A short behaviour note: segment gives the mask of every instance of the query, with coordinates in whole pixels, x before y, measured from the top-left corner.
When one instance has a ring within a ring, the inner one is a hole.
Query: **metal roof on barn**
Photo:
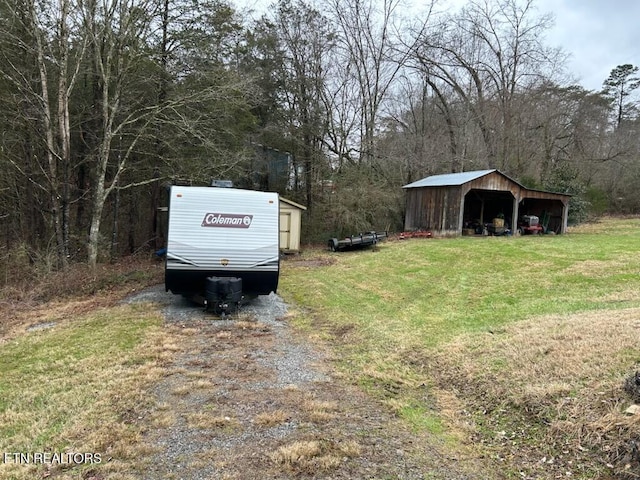
[[[401,187],[406,189],[411,188],[431,187],[450,186],[459,186],[489,174],[498,171],[495,169],[485,170],[471,171],[458,173],[442,174],[430,176]]]
[[[566,233],[568,204],[571,195],[528,188],[496,169],[488,169],[456,173],[433,175],[403,186],[406,193],[405,230],[428,230],[442,235],[459,234],[473,224],[484,225],[491,222],[493,218],[504,218],[513,232],[524,215],[533,216],[544,219],[545,227],[556,233]]]

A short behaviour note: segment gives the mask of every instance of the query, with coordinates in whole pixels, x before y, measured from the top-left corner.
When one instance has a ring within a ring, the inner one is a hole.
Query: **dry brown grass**
[[[290,415],[286,412],[282,410],[275,410],[273,411],[263,412],[255,416],[254,422],[258,425],[266,427],[271,427],[283,424],[289,420]]]
[[[206,413],[198,412],[193,413],[188,413],[185,417],[187,423],[191,428],[204,429],[234,428],[240,425],[237,419],[226,415],[217,415],[210,412]]]
[[[336,415],[338,408],[337,402],[331,401],[322,401],[314,399],[308,399],[303,404],[303,409],[307,414],[310,421],[316,423],[323,423],[332,420]]]
[[[633,445],[640,436],[640,415],[630,416],[623,413],[631,402],[622,389],[625,377],[640,367],[640,308],[592,312],[567,316],[551,316],[535,318],[507,326],[499,333],[462,336],[442,349],[434,358],[426,360],[438,374],[437,382],[443,404],[451,404],[450,392],[457,392],[457,398],[465,400],[454,407],[476,412],[476,434],[496,436],[489,442],[502,449],[504,455],[515,454],[512,449],[526,449],[539,458],[548,457],[549,451],[564,452],[565,462],[556,459],[553,464],[579,475],[611,470],[617,475],[629,475],[635,468],[640,473],[640,458]],[[458,413],[447,417],[461,429],[469,417]],[[614,468],[602,467],[603,459]],[[569,458],[574,458],[574,463],[567,463]],[[542,465],[548,470],[554,470],[548,465]],[[575,459],[579,459],[581,466],[576,465]]]
[[[94,451],[103,452],[110,458],[119,460],[113,467],[114,474],[112,478],[117,478],[131,470],[131,465],[135,465],[139,459],[149,453],[149,449],[142,440],[142,434],[137,425],[142,422],[151,404],[148,390],[164,376],[165,372],[161,365],[168,359],[163,347],[166,337],[163,331],[157,330],[138,348],[147,355],[148,362],[128,371],[120,370],[116,368],[102,368],[104,391],[99,401],[90,409],[78,416],[73,428],[65,433],[66,437],[75,441],[93,445]]]
[[[610,228],[617,228],[620,222],[631,223],[635,221],[639,218],[638,215],[614,215],[616,216],[605,215],[580,224],[568,227],[568,233],[586,233],[606,234]]]
[[[597,278],[609,273],[624,270],[624,267],[630,263],[623,257],[615,261],[609,260],[605,261],[601,260],[586,260],[576,263],[565,269],[565,273],[574,274],[578,274],[594,278]]]
[[[266,331],[270,329],[265,323],[253,320],[249,320],[245,314],[240,314],[236,319],[234,323],[234,327],[239,330],[251,330]]]
[[[181,397],[183,397],[189,394],[192,390],[192,386],[188,384],[184,384],[178,386],[171,391],[172,394]]]
[[[84,264],[75,264],[62,271],[43,270],[19,255],[11,265],[5,265],[4,275],[0,275],[0,339],[24,333],[24,328],[42,322],[55,322],[77,317],[88,313],[98,308],[114,305],[126,294],[147,286],[162,283],[163,267],[161,263],[144,258],[129,257],[115,264],[99,264],[94,271]]]
[[[213,458],[214,460],[219,452],[216,448],[211,447],[206,449],[191,456],[187,460],[192,468],[196,470],[205,470],[211,463]],[[220,465],[220,469],[224,468],[224,465]]]
[[[7,272],[0,280],[0,300],[7,301],[17,300],[29,303],[47,301],[56,298],[70,298],[124,289],[133,289],[155,284],[162,282],[163,264],[148,258],[126,257],[115,263],[108,263],[98,264],[94,270],[85,264],[73,264],[63,270],[57,271],[50,268],[43,270],[37,265],[23,260],[17,260],[11,267],[11,271]]]
[[[127,473],[138,459],[150,453],[141,440],[141,431],[137,426],[143,419],[150,405],[148,389],[164,375],[163,363],[168,359],[163,346],[168,337],[154,325],[145,330],[141,343],[132,350],[112,349],[109,354],[96,349],[96,353],[70,361],[74,355],[55,346],[66,337],[58,332],[67,332],[70,337],[83,330],[90,330],[82,317],[61,319],[53,330],[15,336],[15,342],[32,342],[51,363],[47,368],[50,373],[25,389],[17,385],[11,387],[20,390],[21,402],[16,404],[17,412],[10,408],[2,413],[2,426],[14,425],[10,441],[13,448],[25,451],[42,451],[37,439],[45,432],[55,432],[50,441],[51,448],[58,450],[65,444],[65,450],[81,452],[100,452],[102,459],[97,478],[130,478]],[[90,478],[91,465],[77,467],[66,471],[67,467],[44,465],[31,466],[0,464],[0,478],[24,479],[49,477],[63,479]],[[109,321],[115,324],[134,321],[129,306],[109,309]],[[23,361],[28,363],[33,352],[25,351]],[[143,314],[139,310],[138,315],[153,319],[153,312]],[[38,343],[40,337],[44,339],[51,338],[47,344]],[[52,422],[60,422],[58,431],[52,427]],[[33,375],[40,374],[37,367]],[[91,316],[88,321],[90,326],[93,321]],[[88,344],[87,349],[96,348]],[[37,399],[47,398],[46,402]]]
[[[298,441],[279,447],[276,451],[269,453],[269,458],[277,465],[288,471],[308,473],[316,473],[319,471],[327,472],[339,466],[345,457],[355,457],[361,454],[360,444],[352,440],[347,440],[342,442],[338,442],[327,440],[309,440],[307,441]]]
[[[170,411],[163,411],[159,410],[159,411],[154,412],[151,418],[151,422],[155,428],[167,428],[173,426],[176,422],[176,417],[174,413]]]
[[[279,447],[276,451],[270,454],[270,457],[274,463],[290,468],[301,467],[303,468],[308,466],[316,457],[320,456],[322,450],[320,442],[314,440],[312,441],[300,441]]]

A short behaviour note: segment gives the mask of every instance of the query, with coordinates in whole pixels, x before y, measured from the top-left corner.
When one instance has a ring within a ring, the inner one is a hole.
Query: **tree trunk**
[[[119,216],[120,192],[116,189],[114,194],[113,203],[113,223],[111,239],[110,254],[110,260],[112,264],[117,260],[118,252],[119,223]]]
[[[91,268],[95,268],[97,266],[97,262],[99,250],[100,230],[102,214],[104,208],[105,194],[104,175],[98,174],[94,194],[93,204],[87,249],[88,257],[88,263]],[[102,168],[102,162],[99,162],[99,168]],[[106,165],[104,165],[104,169],[106,172]]]
[[[44,51],[35,5],[31,4],[32,18],[36,42],[36,51],[41,93],[40,97],[41,111],[47,151],[46,155],[48,167],[49,183],[49,198],[51,210],[51,221],[56,241],[56,255],[58,267],[63,268],[67,263],[67,257],[65,253],[62,214],[63,209],[59,189],[59,172],[56,154],[56,147],[54,133],[54,128],[51,116],[51,107],[49,95],[49,84]]]

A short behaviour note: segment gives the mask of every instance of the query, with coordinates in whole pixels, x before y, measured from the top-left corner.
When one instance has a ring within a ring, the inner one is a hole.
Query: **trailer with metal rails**
[[[328,244],[329,249],[334,252],[339,251],[363,248],[372,247],[387,237],[387,232],[380,232],[370,231],[372,232],[361,233],[357,235],[353,235],[340,240],[337,238],[333,238],[329,239]]]

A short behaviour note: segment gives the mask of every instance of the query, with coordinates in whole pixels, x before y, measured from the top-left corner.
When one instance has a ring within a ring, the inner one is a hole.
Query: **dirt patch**
[[[332,265],[336,263],[336,259],[332,257],[328,256],[320,256],[311,258],[301,257],[291,257],[286,259],[287,263],[291,263],[298,267],[307,267],[311,268],[318,267],[322,267]]]
[[[330,359],[297,335],[287,324],[286,307],[277,296],[260,298],[230,320],[217,319],[177,299],[166,304],[167,332],[174,340],[171,344],[175,351],[164,378],[155,390],[156,408],[142,420],[145,431],[144,441],[152,453],[140,466],[140,476],[149,479],[346,478],[451,479],[488,478],[465,473],[464,462],[442,455],[438,444],[433,438],[410,431],[382,405],[352,385],[345,384],[333,370]]]
[[[27,329],[43,323],[68,321],[100,308],[112,306],[120,302],[122,298],[148,286],[157,284],[161,280],[163,271],[161,263],[130,258],[117,264],[100,264],[94,271],[85,265],[79,264],[62,271],[39,275],[35,272],[23,269],[13,275],[10,282],[0,286],[0,343],[23,333]]]
[[[23,334],[28,330],[41,328],[45,324],[61,324],[76,319],[81,316],[101,308],[115,305],[122,296],[121,291],[119,294],[98,296],[94,297],[51,301],[33,305],[0,305],[0,315],[2,319],[0,323],[0,344]]]

